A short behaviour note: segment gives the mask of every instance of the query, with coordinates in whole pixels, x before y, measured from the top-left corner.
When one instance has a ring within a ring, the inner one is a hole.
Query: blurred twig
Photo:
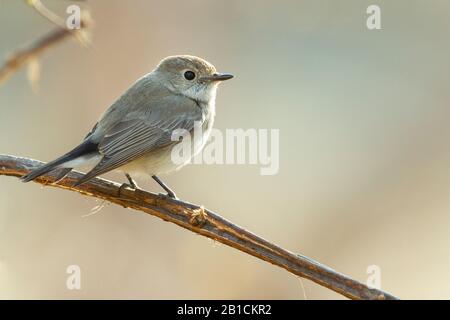
[[[37,12],[54,24],[58,26],[63,29],[65,29],[65,27],[64,20],[52,11],[50,10],[44,5],[42,3],[40,0],[26,0],[28,4],[34,8]]]
[[[23,67],[28,64],[32,65],[36,63],[36,59],[44,52],[59,43],[68,38],[72,35],[76,37],[78,40],[83,41],[83,32],[90,26],[91,22],[89,15],[85,12],[82,16],[80,30],[70,30],[64,27],[58,16],[54,15],[47,16],[47,18],[57,25],[58,27],[48,33],[27,46],[14,52],[6,61],[0,68],[0,86],[6,82],[11,76]],[[32,1],[34,7],[36,3],[40,4],[40,1]],[[49,10],[46,14],[51,14]],[[38,8],[42,10],[42,6]]]
[[[36,182],[78,192],[82,194],[98,198],[129,208],[153,215],[196,233],[212,239],[283,268],[295,275],[308,279],[347,297],[353,299],[397,299],[393,296],[383,291],[371,288],[307,257],[290,252],[238,226],[216,214],[203,208],[183,201],[171,199],[161,195],[151,193],[138,189],[121,188],[119,184],[99,178],[94,179],[78,187],[72,187],[73,183],[83,175],[73,170],[66,178],[54,184],[55,177],[51,174],[37,178]],[[0,175],[20,177],[42,164],[40,161],[6,155],[0,155]]]

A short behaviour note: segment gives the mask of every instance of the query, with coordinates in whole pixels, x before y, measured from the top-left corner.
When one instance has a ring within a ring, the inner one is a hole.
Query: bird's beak
[[[217,81],[223,81],[231,79],[234,77],[232,74],[226,73],[216,73],[210,76],[206,76],[201,78],[202,81],[216,82]]]

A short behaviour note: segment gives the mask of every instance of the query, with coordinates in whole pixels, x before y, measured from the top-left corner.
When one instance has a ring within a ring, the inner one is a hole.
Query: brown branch
[[[78,187],[72,187],[73,183],[83,174],[75,171],[69,174],[65,179],[53,184],[55,177],[51,174],[38,178],[36,182],[78,192],[82,194],[98,198],[129,208],[153,215],[196,233],[212,239],[249,254],[255,257],[283,268],[295,275],[305,278],[345,296],[352,299],[398,299],[392,295],[383,291],[371,288],[307,257],[290,252],[230,222],[213,212],[183,201],[170,199],[162,195],[151,193],[138,189],[120,188],[119,184],[99,178],[94,179]],[[20,177],[37,167],[43,164],[39,161],[6,155],[0,155],[0,175]]]
[[[17,51],[10,56],[0,68],[0,86],[6,82],[11,76],[27,64],[33,61],[43,53],[52,47],[73,35],[78,39],[82,41],[82,33],[90,24],[89,16],[86,14],[82,17],[80,30],[71,30],[64,28],[58,27],[29,45]]]

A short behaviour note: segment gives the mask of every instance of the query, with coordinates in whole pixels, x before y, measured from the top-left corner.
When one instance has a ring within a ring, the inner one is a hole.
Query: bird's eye
[[[186,71],[184,74],[184,78],[190,81],[191,79],[192,81],[195,77],[196,76],[194,72],[190,71]]]

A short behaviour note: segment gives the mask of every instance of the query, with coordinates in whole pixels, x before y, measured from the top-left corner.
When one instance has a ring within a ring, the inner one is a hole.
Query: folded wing
[[[145,114],[141,113],[137,113],[130,115],[125,119],[112,126],[105,134],[98,144],[98,150],[103,157],[97,165],[77,182],[76,185],[81,184],[97,176],[122,166],[148,153],[165,146],[176,143],[171,138],[174,130],[181,129],[192,131],[196,121],[202,121],[202,113],[199,107],[194,101],[186,99],[183,105],[179,103],[175,103],[162,109],[157,108]]]

